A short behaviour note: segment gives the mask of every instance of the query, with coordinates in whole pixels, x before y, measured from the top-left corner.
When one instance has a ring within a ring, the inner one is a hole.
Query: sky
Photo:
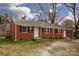
[[[37,16],[35,15],[39,15],[40,8],[38,4],[32,3],[0,3],[0,14],[4,14],[7,13],[15,17],[20,17],[26,15],[27,17],[27,19],[33,19]],[[59,11],[59,16],[67,18],[72,18],[70,17],[71,15],[71,14],[68,9],[67,7],[66,7],[62,4],[58,4],[58,6],[56,7],[61,8],[60,13]],[[49,3],[42,3],[40,4],[44,7],[43,8],[47,10],[48,9],[50,9],[49,5],[47,4]],[[47,17],[47,14],[42,16],[45,18]]]

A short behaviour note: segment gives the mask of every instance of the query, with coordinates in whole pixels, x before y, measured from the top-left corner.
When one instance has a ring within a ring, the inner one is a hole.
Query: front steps
[[[36,37],[33,39],[42,39],[40,37]]]

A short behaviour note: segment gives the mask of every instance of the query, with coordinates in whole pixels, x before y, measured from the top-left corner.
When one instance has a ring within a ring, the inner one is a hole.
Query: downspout
[[[53,34],[53,40],[55,37],[54,38],[55,33],[54,35],[55,31],[54,29],[56,28],[52,28]]]
[[[16,27],[17,27],[15,23],[15,42],[17,41],[17,28]]]

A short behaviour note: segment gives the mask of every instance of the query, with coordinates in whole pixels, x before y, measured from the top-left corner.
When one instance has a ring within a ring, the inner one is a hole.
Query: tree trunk
[[[75,29],[75,39],[78,39],[78,26],[76,24]]]
[[[76,18],[75,14],[76,16],[76,10],[75,12],[76,8],[76,4],[73,4],[73,13],[75,25],[75,33],[74,33],[75,35],[75,39],[78,39],[78,27]]]

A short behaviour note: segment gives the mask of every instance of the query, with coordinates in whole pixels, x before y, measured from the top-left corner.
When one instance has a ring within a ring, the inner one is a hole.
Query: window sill
[[[45,34],[51,34],[49,33],[42,33]]]
[[[22,33],[29,33],[27,32],[19,32]]]

